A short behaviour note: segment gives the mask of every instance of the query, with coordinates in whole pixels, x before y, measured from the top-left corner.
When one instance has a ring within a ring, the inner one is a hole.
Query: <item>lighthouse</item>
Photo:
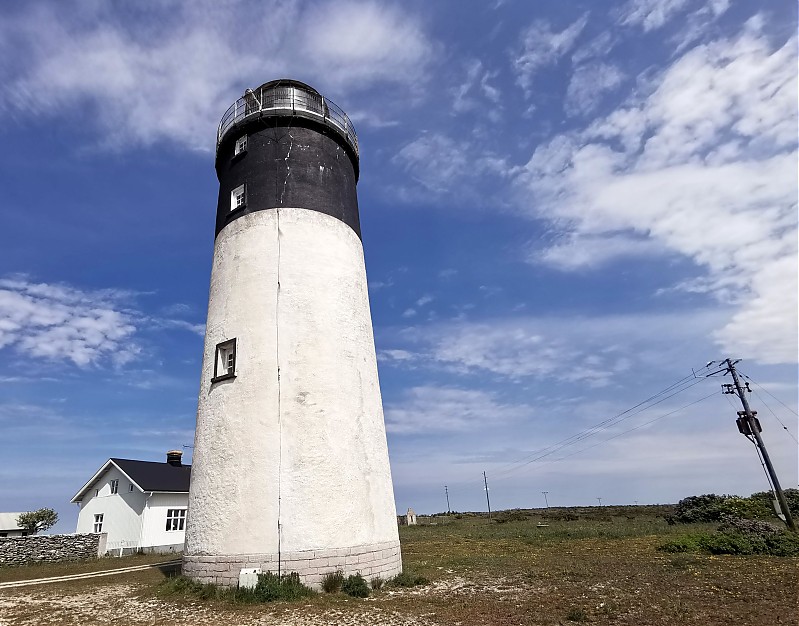
[[[402,567],[363,253],[356,188],[359,174],[359,142],[347,114],[308,85],[294,80],[276,80],[249,90],[226,111],[218,127],[215,164],[219,185],[214,248],[189,497],[183,572],[196,580],[229,586],[237,584],[242,568],[281,573],[297,572],[306,584],[318,587],[324,575],[335,571],[385,579],[399,573]]]

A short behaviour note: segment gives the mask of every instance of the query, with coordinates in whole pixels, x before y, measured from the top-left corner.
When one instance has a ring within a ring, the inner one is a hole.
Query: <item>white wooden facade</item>
[[[80,505],[76,533],[107,532],[107,552],[120,554],[138,551],[149,552],[181,552],[184,546],[188,496],[188,489],[184,492],[171,492],[149,491],[121,469],[111,458],[71,501]]]

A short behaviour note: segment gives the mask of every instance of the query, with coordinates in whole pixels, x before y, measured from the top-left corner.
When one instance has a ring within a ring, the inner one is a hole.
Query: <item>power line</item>
[[[642,406],[646,401],[640,403],[628,410],[604,421],[590,429],[577,434],[538,451],[537,455],[509,469],[501,470],[496,474],[494,478],[505,476],[534,462],[538,461],[578,442],[588,438],[637,415],[644,411],[689,389],[704,379],[699,379],[690,384],[643,407]],[[642,407],[634,412],[630,413],[635,407]]]
[[[548,461],[543,464],[555,463],[608,442],[612,440],[656,422],[684,409],[699,403],[719,393],[715,391],[706,396],[655,418],[622,432],[607,438],[595,444],[570,453],[559,458]]]
[[[788,406],[778,398],[772,394],[765,388],[755,381],[750,377],[744,374],[742,374],[743,377],[750,381],[771,397],[789,411],[795,415],[799,416],[799,413]]]

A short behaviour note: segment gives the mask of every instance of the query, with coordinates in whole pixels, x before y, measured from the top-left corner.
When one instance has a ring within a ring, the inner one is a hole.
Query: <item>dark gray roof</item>
[[[164,462],[155,462],[113,458],[111,460],[144,491],[175,492],[189,492],[191,465],[174,466]]]

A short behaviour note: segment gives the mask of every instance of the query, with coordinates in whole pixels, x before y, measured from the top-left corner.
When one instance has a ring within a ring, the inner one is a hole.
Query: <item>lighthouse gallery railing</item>
[[[270,113],[291,111],[291,114],[318,120],[335,129],[342,135],[358,156],[358,142],[354,127],[348,117],[341,108],[317,93],[310,92],[295,86],[274,86],[253,91],[249,90],[227,109],[220,122],[217,137],[217,148],[228,130],[250,116]]]

